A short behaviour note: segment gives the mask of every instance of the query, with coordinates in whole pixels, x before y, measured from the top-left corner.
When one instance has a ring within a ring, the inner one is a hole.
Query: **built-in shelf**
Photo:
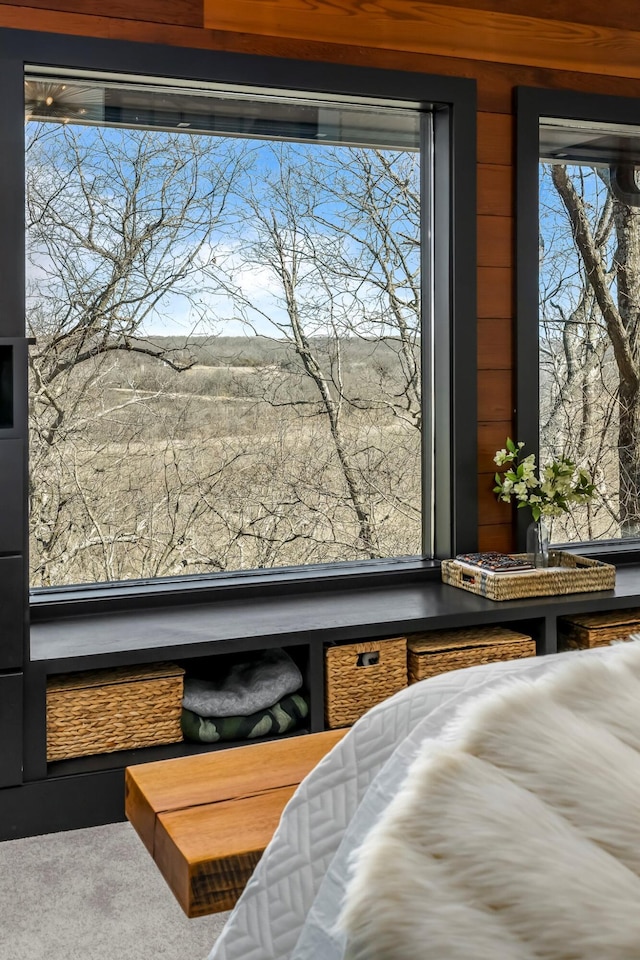
[[[181,741],[176,743],[81,757],[55,761],[47,764],[47,778],[55,778],[114,770],[122,770],[127,766],[205,753],[275,739],[275,737],[264,737],[250,740],[234,741],[223,741],[210,744]],[[307,726],[288,733],[280,735],[278,739],[300,736],[311,732]]]
[[[45,704],[46,679],[50,674],[172,660],[184,666],[189,659],[260,650],[274,645],[288,648],[302,669],[311,710],[303,732],[324,729],[324,649],[330,643],[385,638],[433,629],[500,624],[524,631],[535,637],[538,654],[553,654],[557,648],[557,621],[563,615],[640,607],[640,565],[619,566],[615,590],[500,602],[493,602],[428,578],[393,585],[301,591],[289,596],[229,599],[109,613],[94,613],[47,620],[41,609],[31,626],[28,698],[30,706],[25,734],[29,761],[24,770],[24,784],[0,789],[0,839],[108,822],[124,818],[124,770],[127,766],[240,745],[226,742],[212,745],[181,743],[58,761],[45,764],[46,717]]]
[[[283,598],[261,598],[251,602],[228,601],[68,618],[31,624],[31,661],[40,664],[47,673],[148,662],[154,659],[178,659],[278,645],[293,645],[314,640],[346,642],[438,628],[532,620],[560,614],[640,605],[640,564],[618,568],[616,590],[496,602],[438,582],[304,594]]]

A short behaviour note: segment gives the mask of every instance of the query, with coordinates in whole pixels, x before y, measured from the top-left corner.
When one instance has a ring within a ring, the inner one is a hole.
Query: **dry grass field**
[[[128,352],[79,365],[69,379],[68,404],[74,409],[55,445],[43,442],[42,422],[32,418],[32,585],[41,586],[284,566],[416,554],[421,550],[420,430],[397,411],[402,392],[399,363],[394,343],[354,340],[341,345],[341,396],[336,393],[341,443],[337,444],[316,389],[288,344],[260,338],[221,338],[188,343],[194,365],[178,372],[161,361]],[[366,507],[372,535],[365,544],[349,482],[356,483]],[[172,340],[155,338],[163,349],[172,349]]]

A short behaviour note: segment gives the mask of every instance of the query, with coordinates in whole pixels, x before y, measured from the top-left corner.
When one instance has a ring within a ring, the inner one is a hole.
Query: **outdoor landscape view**
[[[27,86],[26,163],[27,205],[27,318],[30,347],[30,521],[32,586],[49,586],[414,555],[422,552],[420,261],[420,159],[418,150],[362,145],[335,134],[332,142],[307,142],[304,138],[228,136],[87,122],[81,94],[61,84],[31,81]]]
[[[596,499],[553,521],[552,538],[557,542],[640,537],[640,191],[635,181],[635,169],[627,167],[629,183],[626,192],[620,189],[616,154],[610,154],[610,162],[544,163],[540,166],[540,433],[542,460],[562,455],[589,469],[599,490]],[[606,139],[606,132],[579,130],[581,139],[597,148],[601,142],[628,151],[632,141]]]

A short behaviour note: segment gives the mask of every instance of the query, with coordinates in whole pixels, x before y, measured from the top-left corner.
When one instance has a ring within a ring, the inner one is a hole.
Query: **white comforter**
[[[612,647],[597,650],[491,664],[444,674],[415,684],[371,710],[346,735],[301,784],[285,810],[277,830],[210,955],[210,960],[342,960],[345,948],[344,936],[334,927],[345,895],[351,857],[396,793],[424,740],[451,738],[451,723],[462,706],[489,690],[519,677],[537,678],[571,657],[608,657]]]

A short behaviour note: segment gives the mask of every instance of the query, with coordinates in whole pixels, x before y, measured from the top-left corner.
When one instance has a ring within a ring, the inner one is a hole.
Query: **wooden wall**
[[[537,0],[532,18],[530,0],[510,0],[508,15],[503,0],[371,0],[137,0],[110,0],[31,0],[0,4],[0,26],[318,60],[476,78],[478,86],[478,407],[479,545],[481,549],[510,549],[513,545],[513,524],[508,505],[496,503],[492,493],[493,453],[513,430],[514,222],[514,139],[513,88],[520,84],[640,97],[640,32],[626,30],[626,23],[635,23],[636,0],[580,0]]]

